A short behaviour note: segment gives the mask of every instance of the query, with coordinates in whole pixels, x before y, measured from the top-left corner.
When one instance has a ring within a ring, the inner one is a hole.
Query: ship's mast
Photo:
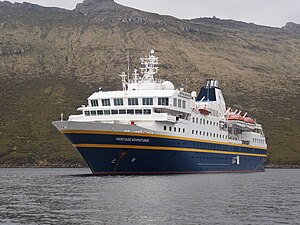
[[[127,74],[126,76],[125,72],[121,72],[123,73],[120,75],[119,75],[122,79],[122,87],[123,91],[126,91],[127,89],[127,84],[128,84],[126,80]]]
[[[145,82],[152,82],[154,81],[154,77],[153,76],[157,73],[159,68],[158,65],[159,65],[158,61],[158,57],[155,57],[154,54],[154,50],[151,50],[151,51],[148,58],[146,55],[145,58],[141,58],[141,64],[145,66],[142,68],[141,69],[141,74],[143,74],[143,76],[142,80]]]

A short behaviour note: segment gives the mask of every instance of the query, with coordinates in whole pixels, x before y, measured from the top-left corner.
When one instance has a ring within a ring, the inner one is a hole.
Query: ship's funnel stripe
[[[127,145],[107,144],[74,144],[73,146],[77,148],[102,148],[121,149],[130,149],[149,150],[153,150],[172,151],[178,151],[193,152],[212,153],[219,154],[238,155],[252,156],[263,157],[267,157],[267,155],[263,154],[256,154],[239,152],[235,152],[219,151],[203,149],[187,148],[172,147],[154,146],[131,145]]]

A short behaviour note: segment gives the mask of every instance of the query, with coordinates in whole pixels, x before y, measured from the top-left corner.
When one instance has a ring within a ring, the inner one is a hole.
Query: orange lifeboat
[[[209,115],[210,113],[210,111],[209,111],[205,108],[202,109],[201,107],[199,110],[199,112],[204,115]]]
[[[247,124],[248,123],[255,124],[255,120],[250,117],[245,117],[244,120]]]
[[[228,120],[238,120],[243,121],[244,118],[238,114],[232,114],[228,116]]]

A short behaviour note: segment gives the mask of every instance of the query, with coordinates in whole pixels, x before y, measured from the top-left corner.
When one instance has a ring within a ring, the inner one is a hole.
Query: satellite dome
[[[174,90],[174,86],[172,82],[168,81],[164,81],[162,84],[162,89],[165,90]]]
[[[194,98],[196,98],[197,94],[196,91],[192,91],[191,93],[191,97]]]

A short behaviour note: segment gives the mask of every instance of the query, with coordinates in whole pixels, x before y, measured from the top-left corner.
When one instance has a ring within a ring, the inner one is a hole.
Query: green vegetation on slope
[[[0,2],[0,102],[0,166],[43,166],[82,165],[83,161],[76,151],[50,123],[54,120],[58,120],[61,112],[67,115],[74,114],[77,107],[86,103],[86,98],[100,86],[107,90],[120,89],[120,80],[117,74],[126,70],[126,51],[130,49],[131,68],[139,68],[139,57],[154,47],[160,59],[160,77],[172,80],[178,88],[188,80],[188,91],[198,90],[207,78],[219,79],[228,105],[242,109],[255,117],[263,125],[268,141],[270,163],[300,165],[300,159],[300,63],[300,37],[296,26],[292,24],[284,28],[273,28],[233,21],[227,21],[211,18],[190,20],[181,20],[168,16],[161,16],[117,5],[112,1],[96,0],[87,0],[74,11],[46,8],[29,5],[14,5]]]

